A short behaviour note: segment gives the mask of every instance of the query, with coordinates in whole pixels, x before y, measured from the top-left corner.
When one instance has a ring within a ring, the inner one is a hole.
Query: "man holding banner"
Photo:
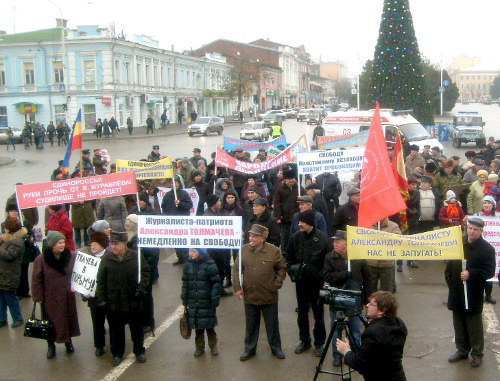
[[[481,237],[485,221],[478,217],[470,217],[467,223],[467,242],[464,242],[464,249],[465,267],[461,261],[452,260],[447,263],[445,274],[445,278],[449,288],[448,301],[448,309],[453,312],[453,322],[455,334],[455,342],[458,351],[448,359],[451,364],[468,358],[469,352],[472,356],[471,367],[479,367],[482,361],[484,346],[484,338],[482,318],[484,288],[486,281],[494,275],[495,269],[495,249]]]

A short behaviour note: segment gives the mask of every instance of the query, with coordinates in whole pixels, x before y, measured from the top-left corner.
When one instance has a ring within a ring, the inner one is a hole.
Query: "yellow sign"
[[[372,259],[395,260],[403,259],[412,260],[439,260],[464,259],[462,241],[462,232],[459,226],[411,235],[401,235],[370,229],[359,227],[347,226],[347,250],[349,259]]]
[[[142,161],[120,160],[116,160],[116,168],[117,172],[136,171],[136,180],[156,179],[169,178],[173,178],[174,175],[171,158],[167,157],[155,162]]]

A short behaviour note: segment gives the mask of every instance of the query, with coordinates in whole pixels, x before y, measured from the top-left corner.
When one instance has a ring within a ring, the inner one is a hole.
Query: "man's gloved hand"
[[[97,305],[98,308],[105,309],[107,306],[107,302],[105,301],[100,301]]]
[[[141,298],[145,296],[145,292],[141,291],[140,289],[136,289],[135,294],[134,292],[134,297],[139,298]]]

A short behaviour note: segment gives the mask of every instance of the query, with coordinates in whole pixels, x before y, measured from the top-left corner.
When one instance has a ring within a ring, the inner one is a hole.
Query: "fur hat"
[[[293,169],[283,170],[283,178],[286,179],[291,179],[296,178],[295,171]]]
[[[303,222],[309,225],[314,227],[315,225],[315,211],[313,210],[306,210],[308,211],[300,212],[299,217],[299,221]]]
[[[451,159],[447,159],[443,161],[442,162],[442,167],[445,168],[454,167],[454,163],[453,159],[449,158]]]
[[[90,236],[89,243],[95,242],[100,245],[104,249],[108,247],[109,243],[109,239],[107,235],[105,233],[97,231],[97,232],[92,233]]]
[[[51,231],[46,237],[46,239],[47,247],[52,248],[58,241],[62,240],[66,240],[66,237],[61,233],[57,231]]]
[[[481,176],[485,176],[487,179],[488,175],[488,172],[486,170],[480,169],[482,170],[477,171],[477,177]]]
[[[207,196],[206,201],[208,207],[211,207],[215,205],[219,199],[216,195],[212,194],[211,194]]]

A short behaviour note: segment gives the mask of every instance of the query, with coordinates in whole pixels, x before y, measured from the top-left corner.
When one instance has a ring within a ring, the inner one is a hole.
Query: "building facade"
[[[459,70],[451,75],[452,80],[457,84],[460,94],[460,99],[462,102],[467,101],[482,101],[486,102],[491,100],[490,88],[494,80],[500,73],[500,69],[498,68],[483,66],[474,66]]]
[[[186,117],[195,109],[199,115],[231,115],[232,107],[230,100],[220,94],[231,67],[221,55],[194,57],[159,48],[159,42],[146,36],[116,36],[107,29],[96,26],[80,26],[75,29],[57,28],[0,36],[0,124],[21,127],[28,121],[46,124],[50,121],[71,123],[81,108],[85,130],[93,129],[97,118],[109,118],[113,115],[121,126],[125,124],[127,117],[131,117],[135,125],[144,125],[147,117],[152,116],[159,122],[161,113],[166,109],[169,120],[176,121],[179,111]]]

